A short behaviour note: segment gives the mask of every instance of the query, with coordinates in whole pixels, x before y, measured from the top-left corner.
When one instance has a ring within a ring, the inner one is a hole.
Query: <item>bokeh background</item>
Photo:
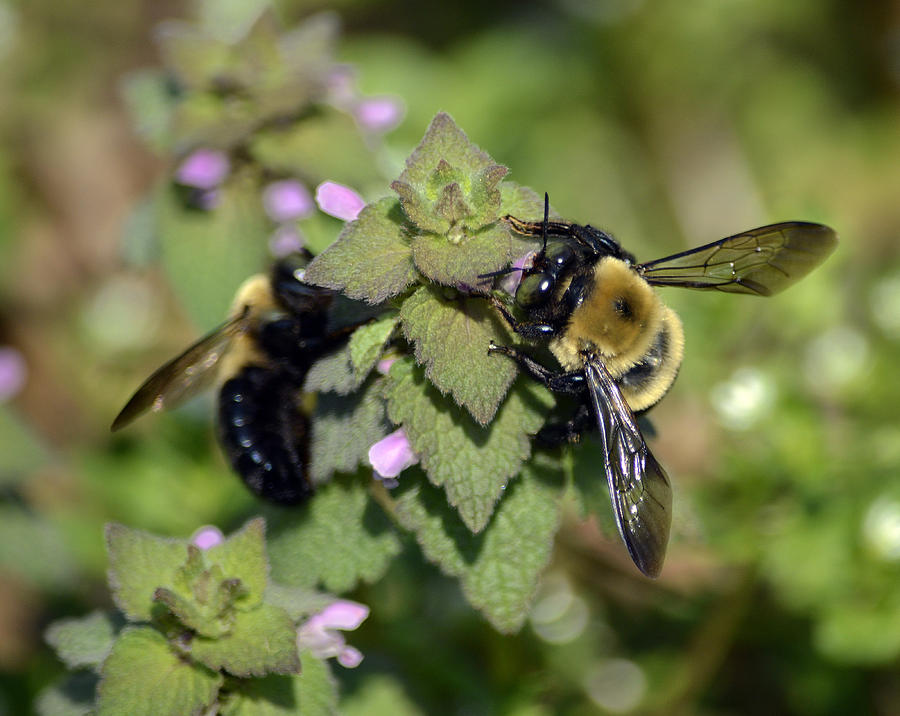
[[[560,215],[608,228],[643,261],[772,221],[802,218],[835,226],[842,243],[827,264],[788,292],[770,300],[670,291],[664,297],[684,318],[687,357],[675,387],[654,413],[656,455],[666,464],[676,489],[673,536],[663,576],[652,583],[633,570],[617,538],[570,511],[531,617],[519,636],[499,637],[410,543],[383,581],[352,594],[374,612],[352,639],[367,655],[359,669],[339,672],[347,713],[564,714],[618,713],[791,714],[900,713],[900,197],[900,3],[839,0],[558,0],[554,2],[434,3],[346,0],[330,4],[343,23],[336,57],[354,68],[358,93],[402,100],[406,118],[377,140],[328,148],[332,178],[355,185],[368,200],[383,194],[436,111],[448,111],[473,140],[511,170],[510,178],[549,195]],[[215,448],[208,402],[139,423],[122,435],[110,436],[110,419],[144,376],[224,315],[234,276],[220,276],[223,252],[233,253],[237,234],[256,248],[240,257],[245,276],[262,267],[270,225],[222,221],[222,243],[193,248],[185,222],[163,221],[153,193],[167,185],[183,148],[159,141],[141,77],[163,66],[158,23],[178,17],[229,34],[248,3],[131,0],[61,3],[44,0],[0,0],[0,643],[0,713],[27,714],[37,694],[64,671],[40,635],[52,620],[109,606],[101,525],[110,520],[182,537],[206,522],[231,530],[256,509]],[[297,0],[274,3],[282,28],[290,28],[324,6]],[[180,246],[179,265],[207,271],[193,284],[162,258],[160,246]],[[326,236],[340,227],[319,221]]]

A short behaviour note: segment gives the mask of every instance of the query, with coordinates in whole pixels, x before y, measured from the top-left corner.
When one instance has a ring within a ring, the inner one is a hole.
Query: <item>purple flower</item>
[[[378,361],[376,368],[379,373],[386,376],[389,372],[391,365],[398,359],[395,357],[390,357]]]
[[[532,261],[537,252],[533,251],[532,250],[515,260],[511,267],[517,270],[512,271],[500,281],[500,285],[501,289],[514,296],[522,277],[523,273],[523,269],[530,267]]]
[[[399,428],[389,435],[371,446],[368,452],[368,458],[375,471],[375,478],[382,480],[386,488],[396,487],[398,483],[395,478],[405,469],[417,463],[418,459],[411,447],[408,439],[403,429]]]
[[[350,188],[334,182],[327,181],[320,184],[316,190],[315,199],[321,210],[325,213],[345,221],[353,221],[365,205],[365,201],[356,192]]]
[[[337,600],[321,611],[311,616],[298,630],[297,641],[299,650],[308,650],[320,658],[336,657],[339,663],[346,668],[355,668],[363,659],[362,653],[355,648],[347,645],[343,635],[336,630],[356,630],[369,614],[368,606],[346,600]]]
[[[182,185],[205,190],[213,189],[222,183],[229,172],[230,166],[228,156],[222,151],[204,148],[196,150],[184,159],[175,172],[175,180]]]
[[[21,352],[11,347],[0,347],[0,403],[4,402],[13,397],[21,390],[27,380],[27,367]]]
[[[358,122],[363,129],[375,132],[387,132],[399,125],[405,113],[405,108],[398,98],[383,96],[360,100],[355,107],[354,113]]]
[[[305,186],[296,180],[289,179],[270,183],[263,191],[262,200],[267,215],[273,220],[280,223],[300,219],[310,215],[314,209],[313,199]]]
[[[224,535],[217,527],[209,525],[198,528],[190,539],[191,543],[202,550],[206,550],[217,545],[224,543]]]
[[[269,249],[273,256],[280,258],[301,250],[305,244],[304,236],[296,227],[290,224],[285,224],[278,227],[271,235],[269,241]]]

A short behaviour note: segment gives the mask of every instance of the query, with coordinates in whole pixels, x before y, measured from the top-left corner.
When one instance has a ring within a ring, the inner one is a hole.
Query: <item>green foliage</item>
[[[404,489],[397,501],[396,511],[401,524],[414,532],[425,556],[448,574],[459,578],[464,593],[471,604],[480,610],[496,629],[506,633],[517,632],[526,617],[538,583],[538,577],[549,560],[555,532],[558,526],[562,484],[555,466],[541,460],[543,464],[526,466],[521,476],[506,488],[506,495],[495,512],[490,525],[481,534],[473,535],[448,506],[442,495],[429,485],[423,484]]]
[[[320,584],[330,591],[343,592],[350,590],[360,581],[371,582],[381,577],[400,548],[399,539],[383,514],[370,499],[360,481],[343,478],[334,480],[321,488],[313,500],[302,509],[304,513],[299,520],[283,514],[275,517],[269,547],[273,575],[277,581],[289,585],[312,587]]]
[[[262,519],[255,519],[221,543],[203,550],[183,540],[165,539],[116,525],[109,525],[107,539],[111,566],[109,576],[115,600],[124,617],[96,612],[82,619],[70,619],[55,623],[47,630],[47,640],[70,669],[88,669],[98,676],[87,681],[75,674],[41,696],[42,714],[83,713],[93,701],[92,685],[96,683],[96,714],[201,714],[217,704],[228,713],[298,713],[301,702],[327,713],[332,710],[337,696],[326,665],[313,653],[304,651],[302,665],[297,640],[297,622],[334,602],[332,597],[270,582]]]

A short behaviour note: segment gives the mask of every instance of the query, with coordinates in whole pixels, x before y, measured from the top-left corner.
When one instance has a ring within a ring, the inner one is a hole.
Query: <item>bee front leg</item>
[[[522,336],[527,340],[537,342],[546,341],[553,337],[557,330],[555,326],[544,323],[530,323],[520,321],[514,317],[506,306],[500,299],[495,296],[491,296],[490,301],[506,322],[515,333]]]
[[[488,353],[499,353],[507,356],[516,361],[523,372],[542,383],[552,392],[572,394],[579,394],[585,390],[585,380],[583,372],[578,371],[570,372],[555,372],[547,368],[527,354],[513,347],[496,345],[492,340],[489,346]]]

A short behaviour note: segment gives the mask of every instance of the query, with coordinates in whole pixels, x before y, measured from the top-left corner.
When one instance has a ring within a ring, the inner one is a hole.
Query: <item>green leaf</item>
[[[537,586],[539,574],[549,561],[554,536],[558,526],[563,482],[557,464],[542,456],[523,470],[520,478],[510,484],[487,529],[473,536],[448,507],[440,491],[425,483],[401,483],[400,496],[396,504],[396,515],[402,525],[413,531],[426,557],[450,575],[459,577],[464,595],[500,632],[513,633],[519,629],[528,613]]]
[[[349,344],[319,359],[312,365],[307,373],[303,388],[304,392],[311,393],[320,393],[333,392],[339,395],[349,395],[359,388],[361,381],[357,382],[356,374],[353,368]]]
[[[276,172],[302,177],[311,187],[325,180],[335,181],[352,187],[367,187],[380,178],[372,153],[367,146],[356,122],[349,114],[325,108],[319,114],[310,116],[286,126],[257,132],[250,141],[249,150],[253,157],[267,168]]]
[[[348,224],[335,242],[311,262],[305,273],[305,280],[313,284],[343,291],[348,297],[376,304],[401,293],[416,280],[417,274],[412,262],[412,256],[403,216],[396,199],[384,198],[364,207],[356,220]]]
[[[223,575],[229,579],[239,579],[243,590],[236,602],[237,609],[251,609],[262,603],[268,576],[268,565],[266,557],[265,532],[265,522],[261,517],[250,520],[238,531],[229,536],[224,542],[203,552],[207,563],[221,565]]]
[[[153,150],[161,152],[167,148],[171,142],[170,128],[174,109],[174,97],[167,86],[165,73],[158,70],[139,70],[126,75],[120,85],[120,91],[130,115],[132,123],[137,133]]]
[[[270,582],[267,588],[265,602],[268,604],[280,607],[286,611],[295,623],[301,619],[307,617],[316,612],[320,611],[335,601],[336,597],[330,594],[305,587],[291,586]]]
[[[237,683],[220,710],[221,716],[293,716],[298,713],[307,716],[332,716],[338,713],[337,705],[338,701],[337,687],[326,662],[318,659],[307,652],[302,652],[302,672],[296,676],[269,676],[261,679],[245,680]]]
[[[359,581],[374,582],[384,574],[392,559],[400,551],[400,542],[380,508],[369,499],[368,491],[358,475],[352,478],[337,478],[322,487],[313,499],[301,509],[282,513],[281,525],[271,519],[269,550],[273,579],[284,584],[311,587],[321,584],[330,591],[341,593],[351,590]]]
[[[109,557],[109,581],[114,602],[130,621],[149,621],[154,613],[154,593],[159,586],[172,586],[187,557],[187,541],[161,538],[138,530],[131,529],[119,524],[112,523],[106,526],[106,538]]]
[[[436,191],[443,187],[452,177],[447,175],[447,168],[451,167],[458,172],[457,176],[466,177],[478,175],[482,170],[496,165],[490,156],[473,144],[447,113],[439,113],[434,117],[421,142],[406,161],[406,167],[399,178],[400,181],[410,185],[423,194],[431,194],[431,199],[437,199]],[[432,176],[438,181],[432,183]]]
[[[214,671],[224,670],[233,675],[241,677],[260,676],[273,673],[284,674],[298,673],[300,665],[296,642],[296,631],[293,621],[286,611],[277,606],[262,604],[253,610],[236,614],[232,630],[228,635],[214,639],[196,636],[191,643],[190,653],[193,658]]]
[[[509,231],[503,225],[493,224],[474,233],[463,236],[458,242],[447,241],[444,237],[427,234],[417,235],[412,241],[413,260],[418,270],[432,280],[445,285],[474,289],[489,285],[489,280],[478,277],[505,267],[512,258],[513,240]]]
[[[0,452],[3,456],[3,463],[0,467],[0,485],[5,486],[16,484],[33,471],[50,460],[50,453],[37,436],[9,405],[0,405]]]
[[[8,575],[14,575],[27,582],[51,591],[59,591],[65,584],[67,589],[78,579],[77,562],[72,553],[72,548],[56,524],[28,509],[10,500],[0,504],[0,571]],[[41,559],[35,559],[34,555],[40,555]]]
[[[200,0],[196,3],[200,29],[210,35],[217,36],[226,41],[235,41],[244,35],[264,10],[270,7],[270,0]]]
[[[376,675],[365,679],[360,687],[350,696],[342,701],[341,706],[343,716],[422,716],[425,712],[418,708],[411,700],[398,680],[386,675]]]
[[[374,367],[381,355],[387,342],[392,334],[400,316],[394,312],[359,328],[354,332],[349,341],[349,346],[351,363],[356,379],[361,380],[365,378]]]
[[[511,215],[524,220],[539,220],[543,219],[544,201],[543,197],[528,187],[522,186],[507,180],[500,185],[501,201],[501,211],[503,215]],[[551,207],[551,218],[555,217]],[[534,244],[534,239],[529,240]]]
[[[163,635],[149,627],[126,628],[116,641],[102,668],[96,711],[97,716],[181,716],[204,713],[215,701],[219,687],[223,682],[222,676],[203,667],[187,662],[172,650]]]
[[[404,335],[415,344],[415,356],[418,363],[424,365],[428,379],[444,394],[448,393],[480,423],[485,425],[493,418],[500,403],[517,373],[517,368],[512,361],[501,361],[487,353],[491,340],[501,344],[510,343],[510,336],[493,309],[484,298],[458,296],[451,300],[444,299],[438,287],[422,286],[404,302],[400,313]]]
[[[310,447],[310,475],[314,483],[319,484],[327,481],[336,472],[350,473],[355,471],[359,465],[367,465],[368,448],[390,433],[392,429],[385,417],[385,407],[382,395],[381,380],[371,380],[362,390],[345,397],[331,393],[318,394],[312,425],[312,437]]]
[[[422,231],[442,236],[448,232],[451,226],[447,218],[434,211],[432,202],[428,200],[413,187],[407,183],[398,180],[391,183],[391,188],[398,194],[403,212],[410,223]]]
[[[39,716],[84,716],[92,711],[95,699],[96,688],[99,681],[97,674],[87,671],[79,671],[66,677],[41,692],[36,700],[35,709]]]
[[[123,626],[122,620],[111,613],[96,611],[84,617],[59,620],[51,624],[46,630],[45,637],[48,644],[53,647],[59,657],[70,669],[91,668],[99,667],[110,651],[117,633]]]
[[[228,311],[238,287],[252,274],[264,269],[269,263],[267,244],[269,228],[258,197],[258,186],[248,176],[233,176],[221,190],[221,201],[213,210],[205,211],[187,208],[180,204],[173,189],[160,192],[158,206],[163,266],[176,294],[198,326],[208,329],[222,322]]]
[[[497,500],[511,478],[516,475],[531,450],[531,434],[539,429],[552,402],[552,397],[543,387],[532,381],[521,381],[511,393],[492,423],[487,428],[474,424],[464,412],[442,397],[425,379],[420,368],[413,366],[409,359],[400,359],[392,365],[387,389],[389,418],[395,423],[402,424],[413,450],[418,454],[431,482],[444,488],[448,502],[457,509],[464,523],[473,532],[478,532],[487,524]]]

